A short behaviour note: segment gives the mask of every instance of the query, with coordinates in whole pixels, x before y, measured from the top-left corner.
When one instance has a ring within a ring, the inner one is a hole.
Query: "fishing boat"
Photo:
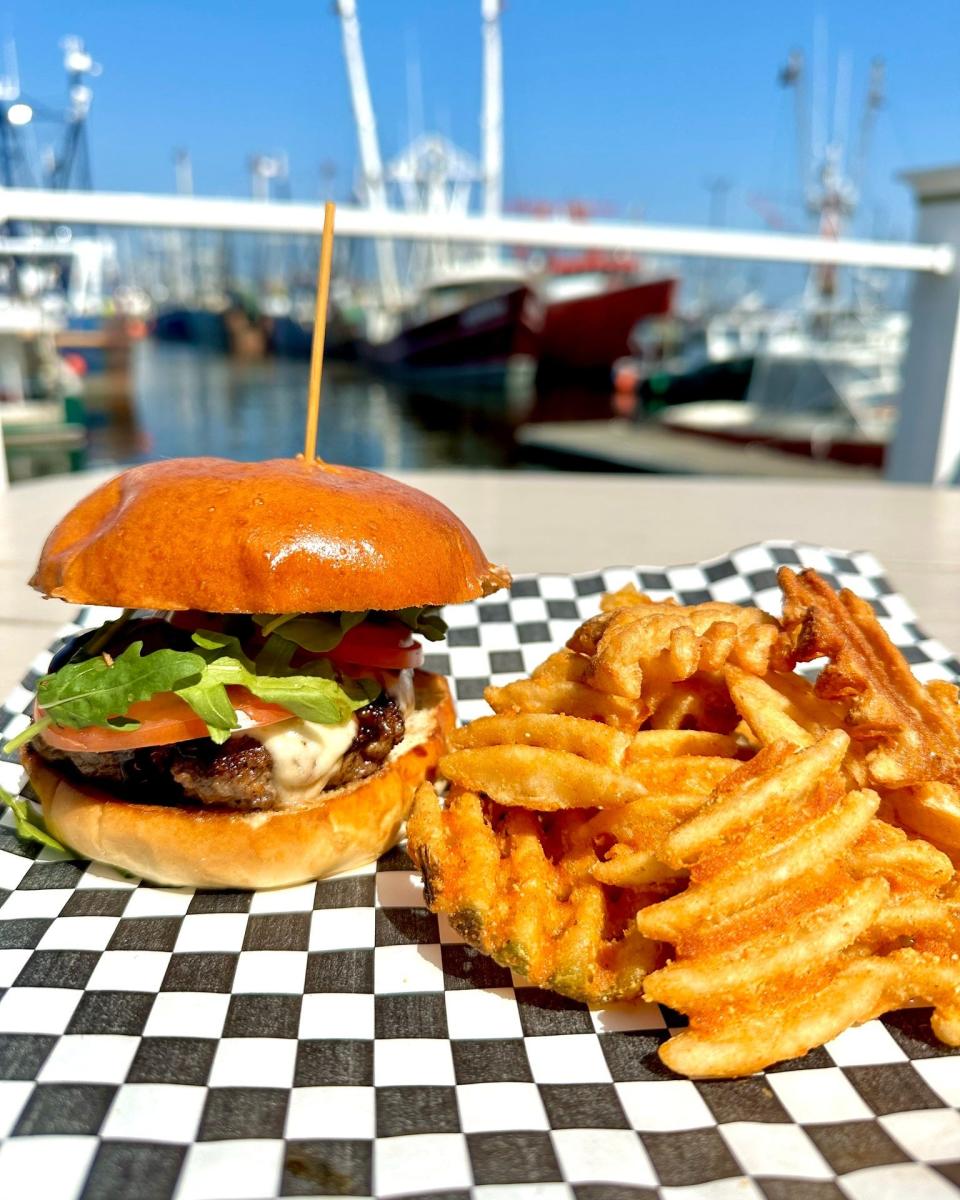
[[[529,387],[535,374],[544,313],[535,292],[512,272],[478,264],[473,268],[464,264],[446,276],[437,277],[424,286],[417,300],[390,321],[384,319],[379,329],[372,327],[357,347],[361,360],[393,377],[412,384],[458,383],[466,387],[510,391]]]
[[[358,347],[359,359],[412,383],[458,382],[468,387],[528,386],[541,362],[545,369],[608,369],[615,358],[626,353],[629,331],[642,317],[670,310],[675,281],[638,279],[638,264],[632,255],[614,264],[612,255],[592,255],[545,266],[505,256],[498,245],[470,248],[443,240],[419,242],[399,253],[390,239],[380,238],[373,245],[380,302],[368,315],[368,328]],[[397,199],[402,210],[428,217],[462,216],[471,210],[475,186],[482,185],[482,212],[491,219],[501,215],[503,198],[502,85],[499,0],[483,0],[483,154],[481,163],[439,133],[420,133],[388,164],[382,162],[354,0],[337,0],[362,170],[362,198],[371,209],[383,212]]]
[[[884,354],[881,342],[868,339],[853,344],[835,339],[821,344],[799,342],[792,351],[785,349],[755,355],[749,382],[744,399],[699,401],[667,407],[650,419],[673,431],[738,445],[762,446],[795,455],[856,465],[880,466],[894,429],[900,388],[899,355],[890,345]]]
[[[294,298],[287,306],[286,311],[267,312],[268,347],[270,353],[283,358],[310,360],[313,339],[313,310],[316,302],[311,292]],[[351,311],[332,297],[330,302],[324,347],[325,360],[350,361],[356,359],[358,330],[362,327],[361,314]]]
[[[86,443],[85,410],[81,397],[82,387],[77,370],[58,354],[55,339],[56,324],[38,305],[4,295],[0,300],[0,479],[20,480],[40,473],[81,469],[85,464]]]
[[[595,269],[551,274],[544,279],[538,289],[544,304],[545,314],[540,343],[540,369],[547,373],[572,369],[582,372],[609,371],[613,362],[630,353],[630,334],[639,322],[671,313],[678,282],[672,278],[623,282],[622,278],[607,271]]]

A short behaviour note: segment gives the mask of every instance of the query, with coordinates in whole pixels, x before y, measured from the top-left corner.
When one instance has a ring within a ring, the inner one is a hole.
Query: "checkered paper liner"
[[[467,946],[446,922],[423,909],[419,881],[401,847],[364,870],[317,883],[256,893],[160,888],[17,841],[7,812],[0,827],[0,1196],[210,1200],[312,1195],[395,1196],[701,1200],[907,1197],[931,1200],[960,1195],[960,1057],[935,1042],[925,1011],[907,1011],[850,1031],[806,1057],[739,1081],[692,1081],[673,1077],[655,1054],[677,1015],[640,1003],[596,1011],[532,987]],[[920,677],[958,677],[960,663],[921,631],[873,557],[777,541],[705,563],[661,569],[606,569],[589,575],[521,577],[509,594],[449,609],[450,638],[426,665],[451,676],[463,720],[483,714],[482,688],[526,674],[598,608],[599,595],[633,580],[653,596],[779,606],[775,570],[782,563],[805,565],[868,598]],[[50,650],[39,655],[0,713],[3,740],[23,727]],[[24,783],[19,763],[0,761],[0,783],[13,792]],[[105,610],[83,610],[63,636],[102,622]]]

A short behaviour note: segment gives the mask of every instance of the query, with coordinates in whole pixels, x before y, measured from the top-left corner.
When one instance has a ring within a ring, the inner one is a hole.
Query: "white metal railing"
[[[917,272],[911,300],[911,334],[904,367],[898,431],[888,457],[887,476],[900,482],[956,483],[960,465],[960,167],[907,175],[918,199],[920,242],[912,244],[672,226],[514,217],[436,216],[345,206],[337,211],[337,234],[342,237],[396,238],[432,241],[630,251],[677,256],[867,267]],[[323,205],[128,193],[79,192],[0,188],[0,222],[15,220],[84,225],[320,235]]]
[[[630,223],[520,217],[442,216],[346,206],[337,207],[337,237],[394,237],[403,239],[629,251],[691,257],[711,257],[791,263],[831,264],[948,274],[956,267],[956,249],[948,243],[927,245],[846,239],[833,241],[815,236]],[[0,189],[0,219],[77,224],[220,230],[224,231],[320,235],[324,205],[130,193],[50,191],[35,189]]]

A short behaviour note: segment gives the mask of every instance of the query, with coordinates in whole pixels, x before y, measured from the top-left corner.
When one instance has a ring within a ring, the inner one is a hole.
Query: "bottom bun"
[[[144,804],[118,799],[89,784],[66,778],[27,746],[21,759],[41,803],[48,831],[83,856],[125,870],[158,884],[212,888],[268,888],[300,883],[371,862],[395,843],[417,787],[433,772],[455,718],[448,685],[442,677],[418,672],[415,677],[417,704],[416,735],[408,734],[378,773],[327,793],[315,804],[274,811],[244,813],[193,808],[180,805]]]

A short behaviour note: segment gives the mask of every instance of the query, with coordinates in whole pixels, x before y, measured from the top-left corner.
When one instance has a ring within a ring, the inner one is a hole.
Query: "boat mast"
[[[840,56],[834,98],[833,128],[828,133],[823,110],[826,104],[825,57],[826,29],[819,19],[815,27],[814,98],[811,124],[813,131],[808,142],[804,85],[804,59],[799,51],[792,52],[785,67],[778,73],[781,85],[793,89],[795,96],[796,129],[800,182],[808,214],[817,221],[819,234],[826,239],[838,240],[844,226],[855,214],[859,197],[856,183],[845,171],[845,149],[847,114],[849,103],[851,68],[849,57]],[[818,305],[828,307],[836,301],[839,284],[837,266],[825,263],[811,271],[810,282]],[[869,132],[868,116],[880,103],[872,97],[883,94],[877,79],[872,73],[863,128]],[[862,131],[860,144],[865,146],[865,137]]]
[[[347,71],[354,117],[357,133],[364,187],[364,201],[371,209],[382,212],[387,209],[387,195],[374,112],[366,72],[356,8],[356,0],[337,0],[337,9],[341,22],[344,55]],[[399,302],[399,287],[393,242],[383,238],[374,240],[379,281],[383,300],[389,307]]]
[[[186,231],[171,231],[169,233],[169,250],[173,264],[172,277],[173,281],[172,292],[177,299],[183,302],[196,302],[198,292],[195,268],[195,257],[192,251],[195,244]],[[175,187],[177,195],[190,196],[194,195],[194,187],[192,161],[189,152],[183,147],[174,152]]]
[[[810,156],[811,158],[808,106],[805,83],[805,59],[801,50],[795,49],[789,55],[787,62],[778,74],[778,81],[782,87],[792,89],[794,96],[794,113],[798,176],[802,194],[806,197],[809,185]]]
[[[86,130],[86,122],[93,96],[92,90],[86,80],[100,75],[102,69],[85,49],[83,38],[70,34],[59,43],[64,53],[63,65],[67,74],[69,103],[66,134],[62,151],[55,161],[50,176],[49,187],[54,188],[67,188],[74,186],[86,190],[92,190],[90,158]]]
[[[0,183],[4,187],[31,186],[35,184],[29,161],[21,140],[20,128],[30,121],[33,114],[31,107],[21,100],[19,72],[15,44],[12,38],[5,41],[3,70],[0,76]],[[9,233],[10,223],[6,227]]]
[[[501,217],[503,196],[503,135],[502,52],[500,26],[501,0],[482,0],[483,34],[483,144],[484,214],[489,218]],[[492,258],[497,257],[497,248],[492,246],[487,251]]]
[[[886,99],[886,69],[884,59],[875,58],[871,61],[868,87],[860,123],[858,152],[853,177],[858,192],[862,195],[866,180],[867,163],[873,131],[878,110],[883,107]]]

